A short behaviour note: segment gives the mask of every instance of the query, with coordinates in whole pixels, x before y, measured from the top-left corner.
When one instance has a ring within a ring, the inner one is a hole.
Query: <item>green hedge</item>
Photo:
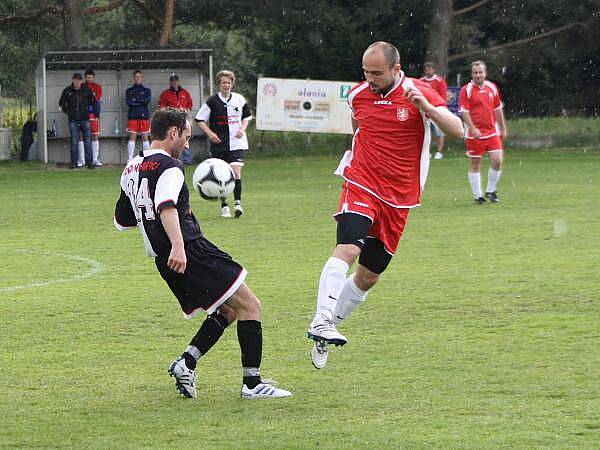
[[[504,144],[508,147],[537,149],[542,148],[560,148],[587,147],[600,148],[600,118],[561,118],[531,118],[508,120],[509,136]],[[249,140],[252,151],[261,154],[269,155],[290,154],[339,154],[349,147],[351,143],[351,137],[346,135],[324,134],[311,134],[309,143],[306,133],[286,132],[256,131],[252,124],[248,131]],[[447,149],[452,152],[464,152],[464,146],[462,141],[447,139]]]

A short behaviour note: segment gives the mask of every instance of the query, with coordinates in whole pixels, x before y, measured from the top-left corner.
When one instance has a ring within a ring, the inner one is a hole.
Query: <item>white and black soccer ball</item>
[[[202,198],[209,200],[216,200],[225,198],[232,194],[235,186],[235,178],[234,173],[230,165],[226,162],[220,159],[214,158],[209,158],[200,163],[195,170],[193,176],[193,187],[195,191],[199,193]]]

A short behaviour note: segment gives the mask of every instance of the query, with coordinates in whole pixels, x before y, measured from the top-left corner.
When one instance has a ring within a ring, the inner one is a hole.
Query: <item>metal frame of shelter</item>
[[[119,77],[123,71],[138,69],[195,69],[199,71],[200,89],[200,99],[204,101],[204,92],[206,81],[208,81],[208,89],[209,95],[213,94],[214,82],[212,49],[198,48],[191,49],[116,49],[94,50],[54,51],[47,52],[39,63],[36,72],[37,110],[42,113],[38,115],[38,134],[42,153],[40,158],[44,163],[48,163],[48,143],[46,131],[48,127],[48,108],[47,75],[49,71],[68,70],[80,70],[87,67],[92,67],[96,70],[112,70],[117,72]],[[209,80],[204,80],[207,73]]]

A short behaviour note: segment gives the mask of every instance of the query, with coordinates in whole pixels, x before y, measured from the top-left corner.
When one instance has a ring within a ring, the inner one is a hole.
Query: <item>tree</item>
[[[63,9],[63,31],[67,48],[71,49],[85,47],[87,42],[84,32],[84,17],[83,6],[80,0],[64,0]]]
[[[162,32],[161,36],[159,40],[159,47],[165,47],[168,45],[171,33],[172,34],[175,9],[175,0],[165,0],[165,12],[164,16]]]
[[[453,17],[453,0],[433,0],[433,13],[428,32],[428,42],[427,46],[426,59],[434,63],[438,73],[446,75],[448,66],[448,54],[450,45],[450,41]]]

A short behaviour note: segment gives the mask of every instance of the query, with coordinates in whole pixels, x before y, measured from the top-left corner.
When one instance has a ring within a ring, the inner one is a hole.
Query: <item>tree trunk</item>
[[[165,13],[163,23],[162,33],[159,42],[159,47],[165,47],[168,45],[170,37],[173,27],[174,18],[175,0],[165,0]]]
[[[433,10],[433,15],[429,26],[428,43],[426,57],[428,61],[432,61],[435,65],[437,73],[446,76],[448,67],[448,54],[450,42],[453,14],[453,0],[432,0]]]
[[[84,32],[84,12],[81,0],[64,0],[63,15],[63,27],[67,48],[71,49],[85,47],[86,43]]]

